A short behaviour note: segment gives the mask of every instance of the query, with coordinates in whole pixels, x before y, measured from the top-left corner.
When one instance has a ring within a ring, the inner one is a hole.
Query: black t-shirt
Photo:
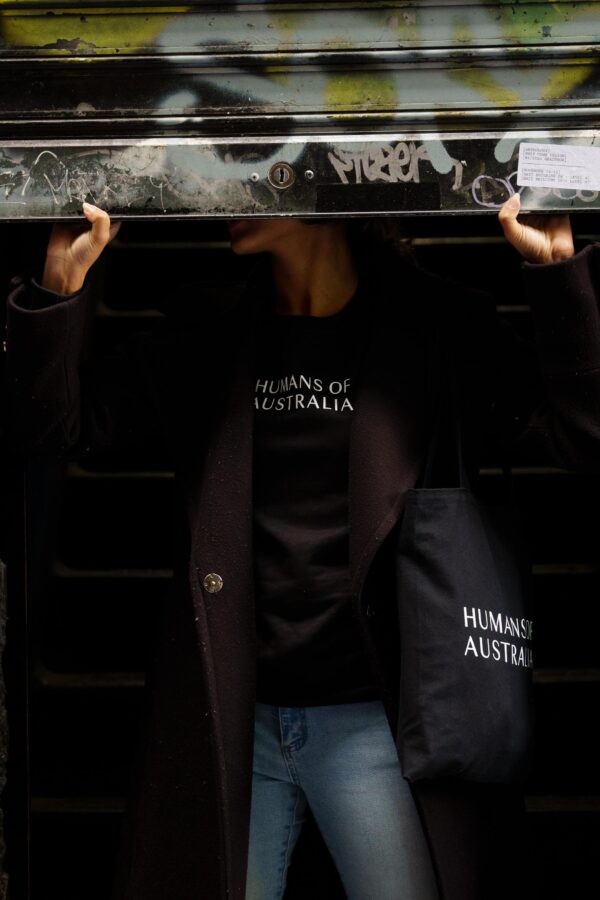
[[[357,294],[340,313],[328,317],[269,315],[259,324],[255,373],[254,484],[254,525],[258,652],[257,700],[278,705],[303,706],[352,702],[380,697],[350,600],[348,548],[348,451],[358,364],[362,347],[361,304]]]

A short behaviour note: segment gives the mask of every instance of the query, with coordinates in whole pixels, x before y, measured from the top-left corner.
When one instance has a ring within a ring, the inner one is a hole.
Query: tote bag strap
[[[438,323],[429,345],[427,376],[430,407],[430,438],[427,450],[421,487],[426,489],[440,487],[471,489],[471,485],[465,462],[463,447],[463,431],[459,399],[458,379],[455,359],[442,335],[442,326]],[[516,503],[515,485],[510,466],[506,446],[502,444],[501,466],[505,496],[512,505]]]
[[[427,450],[422,483],[422,488],[449,487],[469,487],[463,456],[462,435],[458,401],[458,388],[454,362],[450,357],[448,346],[442,337],[442,325],[438,322],[429,344],[427,376],[429,403],[430,438]],[[439,485],[441,472],[449,473]]]

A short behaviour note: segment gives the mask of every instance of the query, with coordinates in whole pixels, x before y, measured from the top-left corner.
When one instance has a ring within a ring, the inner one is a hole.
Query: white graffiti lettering
[[[336,146],[328,154],[328,158],[335,170],[342,184],[362,184],[364,179],[368,182],[382,181],[388,183],[420,183],[420,161],[431,162],[426,144],[417,145],[414,141],[401,141],[393,145],[387,143],[357,151],[349,151]],[[461,187],[464,164],[458,160],[452,160],[452,167],[454,171],[454,180],[451,190],[457,190]]]
[[[102,206],[110,204],[113,198],[119,196],[119,183],[127,182],[127,192],[131,193],[132,186],[130,178],[126,178],[125,172],[111,171],[113,186],[107,183],[107,175],[100,163],[88,160],[84,163],[77,159],[68,165],[51,150],[44,150],[36,157],[22,186],[20,196],[24,197],[36,190],[41,182],[45,183],[51,194],[53,203],[60,208],[74,201],[90,201],[94,204]],[[161,206],[164,212],[163,191],[163,182],[156,183],[153,178],[148,178],[151,187],[158,189]],[[146,196],[145,191],[139,190],[140,199]]]
[[[517,170],[505,178],[498,176],[492,176],[484,173],[477,176],[473,181],[471,187],[472,198],[477,205],[488,208],[499,209],[503,203],[516,193],[520,193],[520,189],[516,185]],[[600,192],[582,189],[576,190],[570,190],[563,188],[535,187],[528,187],[527,192],[534,198],[540,200],[550,196],[563,200],[570,200],[577,199],[585,203],[593,203],[598,197]]]

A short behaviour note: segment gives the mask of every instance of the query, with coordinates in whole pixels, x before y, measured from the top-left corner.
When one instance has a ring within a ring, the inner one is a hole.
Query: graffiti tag
[[[516,193],[520,193],[521,189],[516,185],[517,170],[504,177],[481,174],[474,179],[471,186],[471,192],[474,202],[479,206],[495,209],[499,209],[503,203]],[[572,200],[577,199],[585,203],[593,203],[598,197],[600,192],[584,189],[550,188],[533,186],[527,188],[528,194],[538,200],[551,196],[561,200]]]
[[[359,151],[347,151],[340,147],[336,147],[328,153],[328,158],[337,173],[342,184],[350,184],[349,175],[353,178],[352,184],[360,184],[365,180],[369,182],[380,181],[390,183],[420,183],[420,165],[422,161],[431,162],[427,146],[423,144],[418,145],[413,141],[401,141],[394,144],[382,144]],[[457,190],[461,187],[464,163],[455,159],[451,161],[454,174],[452,190]]]

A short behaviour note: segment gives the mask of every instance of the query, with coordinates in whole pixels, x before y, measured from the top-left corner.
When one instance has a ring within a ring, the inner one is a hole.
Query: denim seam
[[[282,753],[286,766],[289,775],[293,784],[299,787],[298,773],[294,761],[288,748],[282,748]]]
[[[297,787],[296,792],[296,796],[292,813],[292,820],[288,829],[287,843],[285,848],[283,866],[281,874],[279,893],[279,897],[283,897],[283,893],[285,889],[285,883],[289,862],[289,851],[293,829],[296,819],[296,813],[301,794],[301,789]]]
[[[281,706],[279,709],[279,718],[281,741],[281,749],[284,754],[288,751],[298,751],[303,747],[307,739],[306,717],[304,709],[298,709],[294,717],[297,723],[300,727],[300,732],[299,736],[294,738],[291,742],[285,743],[283,723],[281,715]],[[290,723],[292,717],[284,715],[284,719]]]

